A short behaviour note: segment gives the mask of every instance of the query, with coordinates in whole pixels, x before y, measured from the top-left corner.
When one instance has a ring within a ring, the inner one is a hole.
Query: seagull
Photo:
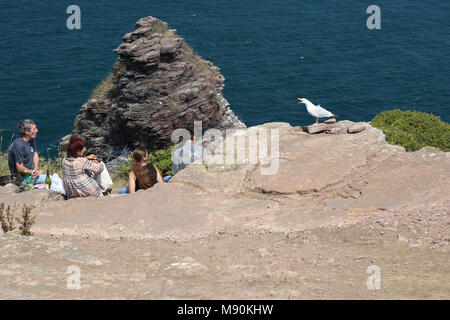
[[[316,117],[316,122],[312,125],[317,125],[319,120],[319,118],[328,117],[337,117],[337,115],[335,115],[329,111],[325,109],[319,105],[315,105],[305,98],[298,98],[299,102],[297,103],[302,104],[303,102],[306,106],[308,112],[311,116]]]

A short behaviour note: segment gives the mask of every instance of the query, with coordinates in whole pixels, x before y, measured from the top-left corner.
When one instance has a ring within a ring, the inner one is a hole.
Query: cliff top
[[[448,240],[446,236],[449,221],[450,167],[450,154],[428,147],[408,154],[402,147],[387,144],[381,131],[367,123],[340,122],[322,125],[321,133],[311,134],[285,123],[270,123],[237,131],[227,138],[205,162],[191,165],[175,176],[171,181],[134,194],[97,199],[76,199],[65,201],[42,200],[39,192],[28,192],[29,201],[42,205],[33,211],[37,216],[33,237],[27,239],[11,233],[0,236],[0,246],[3,259],[0,272],[4,276],[0,282],[0,298],[231,298],[235,299],[256,298],[448,298]],[[278,130],[278,165],[271,153],[261,152],[260,163],[253,165],[248,144],[238,144],[238,139],[267,134],[268,142]],[[82,290],[65,290],[65,270],[71,264],[82,269]],[[381,267],[383,290],[371,291],[366,288],[367,267],[374,264]],[[0,192],[1,202],[14,202],[16,195]],[[424,275],[440,281],[430,283]]]

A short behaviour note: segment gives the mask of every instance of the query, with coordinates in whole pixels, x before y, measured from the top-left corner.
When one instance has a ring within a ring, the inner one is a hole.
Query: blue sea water
[[[315,120],[307,114],[304,105],[297,105],[297,97],[305,97],[339,115],[341,120],[368,121],[381,111],[394,108],[414,109],[439,115],[445,121],[450,121],[450,59],[450,2],[440,0],[418,1],[405,0],[368,2],[364,1],[310,0],[246,0],[173,1],[169,0],[97,1],[75,0],[5,1],[0,1],[0,19],[2,39],[0,46],[2,60],[0,64],[0,128],[6,129],[2,133],[4,150],[18,121],[24,118],[34,119],[40,130],[37,143],[41,152],[58,142],[60,137],[71,132],[74,118],[80,107],[89,97],[92,89],[110,72],[117,55],[111,51],[119,45],[124,34],[133,30],[135,22],[140,18],[151,15],[164,20],[182,36],[197,53],[220,68],[226,79],[224,93],[235,113],[249,126],[271,121],[284,121],[296,125],[307,125]],[[77,4],[81,10],[81,30],[70,30],[66,28],[67,6]],[[367,6],[377,4],[381,10],[381,30],[369,30],[366,26]]]

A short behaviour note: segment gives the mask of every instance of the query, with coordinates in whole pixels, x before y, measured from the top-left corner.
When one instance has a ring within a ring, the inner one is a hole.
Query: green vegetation
[[[10,175],[9,167],[8,164],[8,157],[7,153],[0,153],[0,176],[9,175]]]
[[[155,151],[150,154],[147,163],[152,164],[157,168],[163,177],[168,175],[172,175],[172,158],[171,156],[173,147],[169,147],[171,148]],[[119,168],[119,170],[110,175],[113,181],[113,193],[124,187],[128,184],[128,177],[129,173],[132,169],[131,165],[132,159],[131,155],[127,158],[130,160],[126,163],[122,163]]]
[[[90,99],[94,99],[109,98],[117,97],[119,93],[113,81],[113,74],[109,74],[104,80],[93,89],[91,95]]]
[[[405,147],[406,151],[415,151],[427,146],[432,146],[440,149],[445,152],[450,152],[450,124],[440,120],[440,117],[431,114],[409,110],[405,111],[397,109],[381,112],[371,121],[371,125],[383,131],[386,137],[386,141],[391,144],[399,145]]]
[[[148,163],[152,164],[156,167],[157,167],[163,177],[168,175],[172,175],[172,151],[173,147],[163,150],[157,150],[150,154],[149,158]]]
[[[58,157],[55,159],[46,159],[42,157],[40,157],[39,168],[45,171],[48,169],[50,174],[51,175],[55,173],[57,173],[61,178],[62,176],[62,162],[63,158],[68,154],[65,152],[61,152],[63,153],[59,153]]]
[[[49,169],[50,174],[57,173],[61,178],[62,174],[62,160],[65,155],[65,153],[60,153],[57,159],[46,159],[42,157],[40,157],[39,166],[39,168],[45,171]],[[0,176],[9,175],[11,174],[9,169],[8,162],[8,154],[6,153],[0,153]]]
[[[163,177],[168,175],[172,175],[172,160],[171,156],[173,147],[169,147],[171,148],[160,150],[155,151],[149,154],[149,158],[147,162],[149,164],[153,164],[159,171]],[[130,154],[129,158],[129,162],[121,164],[119,170],[114,174],[113,179],[114,184],[119,180],[128,181],[128,174],[132,169],[131,164],[132,160],[132,156]]]

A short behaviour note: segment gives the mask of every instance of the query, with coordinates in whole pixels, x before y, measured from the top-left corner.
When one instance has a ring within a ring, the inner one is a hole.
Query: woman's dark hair
[[[78,157],[78,153],[85,147],[85,142],[83,139],[76,136],[72,136],[68,145],[67,146],[67,153],[68,157],[72,157],[73,158]]]
[[[133,159],[132,163],[132,167],[138,184],[141,189],[147,189],[151,187],[155,184],[156,180],[155,171],[144,168],[141,164],[144,159],[148,154],[148,152],[142,148],[136,148],[132,154]]]

